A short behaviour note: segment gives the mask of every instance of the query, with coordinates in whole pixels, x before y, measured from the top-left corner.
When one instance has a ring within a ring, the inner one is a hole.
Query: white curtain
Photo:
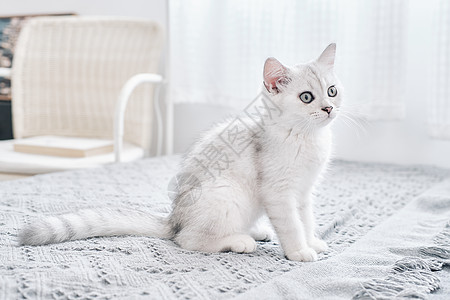
[[[242,109],[254,99],[261,87],[263,63],[267,57],[274,56],[286,65],[298,64],[316,58],[329,43],[337,41],[338,53],[336,64],[337,72],[346,87],[348,103],[364,107],[373,119],[398,119],[404,117],[404,102],[401,89],[403,78],[404,57],[402,47],[405,36],[404,28],[406,4],[405,0],[370,0],[366,1],[350,0],[335,1],[331,0],[226,0],[222,1],[204,0],[170,0],[171,72],[171,98],[175,103],[186,102],[198,102],[219,104]]]
[[[429,135],[435,138],[450,139],[450,3],[446,0],[440,0],[438,5],[435,8],[435,22],[434,27],[436,35],[434,40],[432,68],[433,69],[432,82],[430,93],[430,107],[428,115]]]
[[[405,100],[403,96],[405,84],[405,63],[406,53],[404,47],[406,40],[407,2],[400,0],[374,0],[372,1],[358,1],[359,6],[356,10],[358,14],[357,23],[353,25],[358,29],[356,36],[357,40],[350,43],[350,47],[354,47],[359,50],[355,55],[358,60],[352,61],[346,52],[341,53],[350,63],[357,63],[358,67],[349,78],[348,87],[356,91],[356,97],[363,105],[366,101],[367,109],[366,114],[373,119],[390,120],[401,119],[405,118]]]

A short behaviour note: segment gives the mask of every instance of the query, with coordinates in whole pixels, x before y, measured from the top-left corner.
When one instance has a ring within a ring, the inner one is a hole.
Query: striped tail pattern
[[[164,238],[171,238],[171,232],[169,223],[167,218],[153,215],[139,211],[124,209],[101,208],[103,209],[85,209],[77,212],[47,217],[36,221],[28,225],[19,232],[19,245],[40,245],[64,242],[64,241],[84,239],[91,237],[106,236],[129,235],[134,235]]]

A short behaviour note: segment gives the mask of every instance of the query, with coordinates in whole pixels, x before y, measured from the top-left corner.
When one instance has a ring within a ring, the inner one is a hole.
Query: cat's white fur
[[[186,197],[194,192],[191,185],[180,186],[170,217],[159,218],[138,212],[112,210],[104,211],[85,210],[77,213],[47,218],[26,227],[20,234],[20,244],[42,244],[101,235],[136,234],[170,238],[185,249],[210,252],[229,251],[248,253],[256,249],[256,240],[270,240],[273,236],[272,228],[258,221],[267,213],[287,258],[299,261],[316,261],[318,253],[327,250],[327,244],[316,237],[312,205],[312,192],[328,162],[331,150],[331,131],[328,125],[334,118],[342,100],[342,85],[333,72],[336,44],[330,44],[318,59],[312,62],[288,68],[273,58],[267,59],[264,69],[264,83],[269,99],[281,110],[261,125],[248,118],[242,118],[235,124],[246,138],[248,146],[237,155],[221,138],[232,120],[228,120],[214,127],[198,141],[184,158],[180,172],[194,178],[201,189],[201,195]],[[214,154],[220,155],[223,170],[218,170],[211,164],[205,169],[205,158]],[[303,103],[298,96],[306,91],[312,92],[315,99],[310,103]],[[331,85],[338,91],[335,96],[329,97],[328,90]]]

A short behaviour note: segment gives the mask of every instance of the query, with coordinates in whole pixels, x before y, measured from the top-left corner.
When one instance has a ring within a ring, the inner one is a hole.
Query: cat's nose
[[[333,106],[328,106],[326,107],[322,107],[324,108],[320,109],[328,113],[329,114],[330,114],[333,108]]]

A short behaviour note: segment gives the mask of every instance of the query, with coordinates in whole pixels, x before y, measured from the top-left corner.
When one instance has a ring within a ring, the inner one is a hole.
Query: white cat
[[[262,225],[258,220],[266,213],[274,228],[287,258],[299,261],[317,261],[317,254],[327,249],[326,243],[315,236],[314,219],[312,208],[312,192],[330,157],[331,145],[331,133],[329,125],[336,115],[342,99],[342,87],[333,70],[336,46],[331,43],[318,59],[312,62],[287,68],[274,58],[267,58],[264,68],[264,85],[267,91],[261,100],[266,104],[265,118],[255,119],[253,114],[240,118],[229,120],[214,127],[199,140],[184,158],[177,182],[172,213],[166,218],[153,216],[137,211],[116,209],[84,210],[74,213],[45,218],[25,227],[19,235],[21,245],[40,245],[97,236],[132,234],[172,239],[185,249],[209,252],[230,251],[248,254],[256,249],[256,240],[269,240],[274,236],[271,227]]]

